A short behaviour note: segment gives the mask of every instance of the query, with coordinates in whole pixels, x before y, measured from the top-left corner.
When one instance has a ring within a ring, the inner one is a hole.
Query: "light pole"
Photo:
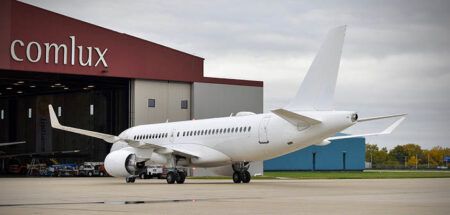
[[[416,160],[416,166],[415,166],[417,171],[418,167],[418,155],[416,153],[415,159],[416,157],[415,162]]]
[[[372,170],[373,168],[373,162],[372,153],[374,152],[371,151],[370,155],[370,159],[371,163],[370,161],[371,165],[370,163]]]
[[[427,158],[427,166],[428,170],[430,168],[429,164],[430,166],[430,161],[429,163],[430,159],[430,155],[428,152],[427,156],[428,160]]]
[[[407,167],[407,156],[404,156],[405,160],[404,159],[405,170]]]

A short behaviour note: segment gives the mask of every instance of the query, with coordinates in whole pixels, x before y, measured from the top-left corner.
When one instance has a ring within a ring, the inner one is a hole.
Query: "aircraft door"
[[[262,119],[259,126],[259,143],[261,144],[265,144],[269,143],[268,136],[268,125],[270,118],[270,116],[267,116],[263,118]]]
[[[177,135],[176,132],[175,128],[174,130],[173,128],[169,135],[169,139],[170,143],[174,143],[175,136]]]

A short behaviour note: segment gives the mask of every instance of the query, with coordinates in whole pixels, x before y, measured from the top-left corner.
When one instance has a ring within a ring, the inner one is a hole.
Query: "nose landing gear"
[[[130,177],[126,177],[126,183],[134,183],[135,182],[135,178],[137,177],[131,176]]]

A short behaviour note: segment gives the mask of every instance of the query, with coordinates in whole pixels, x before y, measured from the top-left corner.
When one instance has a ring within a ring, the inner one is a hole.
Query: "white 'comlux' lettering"
[[[52,47],[53,47],[55,51],[54,52],[54,63],[57,64],[58,64],[59,52],[60,49],[63,48],[63,56],[64,56],[63,60],[63,64],[67,64],[67,46],[64,44],[58,45],[54,43],[50,44],[48,43],[44,43],[44,44],[46,48],[46,53],[45,62],[48,63],[49,63],[50,53]]]
[[[39,62],[42,58],[42,48],[45,48],[45,63],[50,63],[51,53],[55,53],[54,54],[54,63],[59,64],[60,50],[63,54],[63,64],[66,65],[68,61],[68,47],[66,44],[46,43],[42,47],[37,41],[32,41],[25,45],[25,43],[21,40],[15,40],[11,42],[10,51],[11,56],[14,61],[20,62],[24,61],[23,54],[22,56],[18,55],[19,51],[19,47],[25,47],[25,53],[26,59],[30,62],[35,63]],[[97,47],[86,47],[87,52],[87,56],[83,55],[84,46],[76,46],[76,36],[69,36],[71,42],[70,45],[70,61],[71,65],[75,65],[77,63],[81,66],[92,66],[93,59],[92,58],[93,53],[97,55],[98,59],[94,65],[96,68],[101,62],[105,68],[108,67],[105,57],[108,50],[107,48],[103,49],[103,50]],[[76,62],[76,54],[78,54],[78,62]],[[92,52],[94,48],[95,52]],[[88,59],[84,59],[85,56]],[[78,47],[78,51],[76,50]]]
[[[23,47],[24,45],[24,43],[20,40],[14,40],[11,44],[10,51],[12,58],[16,61],[23,61],[23,59],[18,57],[16,54],[15,49],[16,44],[19,43],[19,45]]]
[[[26,52],[27,59],[31,62],[35,63],[39,61],[41,57],[41,47],[39,43],[33,41],[31,42],[27,45]],[[35,45],[37,50],[37,55],[35,59],[32,59],[31,52],[32,45]]]

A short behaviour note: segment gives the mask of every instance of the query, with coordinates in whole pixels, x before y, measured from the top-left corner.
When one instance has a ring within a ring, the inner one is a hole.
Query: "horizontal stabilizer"
[[[406,117],[401,117],[401,118],[397,120],[387,128],[381,132],[377,133],[372,133],[355,135],[341,136],[327,138],[326,141],[336,140],[352,138],[360,137],[375,136],[380,135],[389,134],[402,123],[405,118]]]
[[[405,114],[396,114],[396,115],[380,116],[375,117],[363,118],[357,120],[357,122],[360,122],[369,121],[382,119],[391,118],[403,116],[407,115]]]
[[[272,110],[273,113],[282,118],[286,120],[292,124],[296,126],[297,126],[302,123],[305,123],[309,125],[313,125],[316,124],[321,123],[321,121],[317,119],[313,119],[313,118],[298,114],[298,113],[293,112],[283,109],[275,109],[277,110]]]

